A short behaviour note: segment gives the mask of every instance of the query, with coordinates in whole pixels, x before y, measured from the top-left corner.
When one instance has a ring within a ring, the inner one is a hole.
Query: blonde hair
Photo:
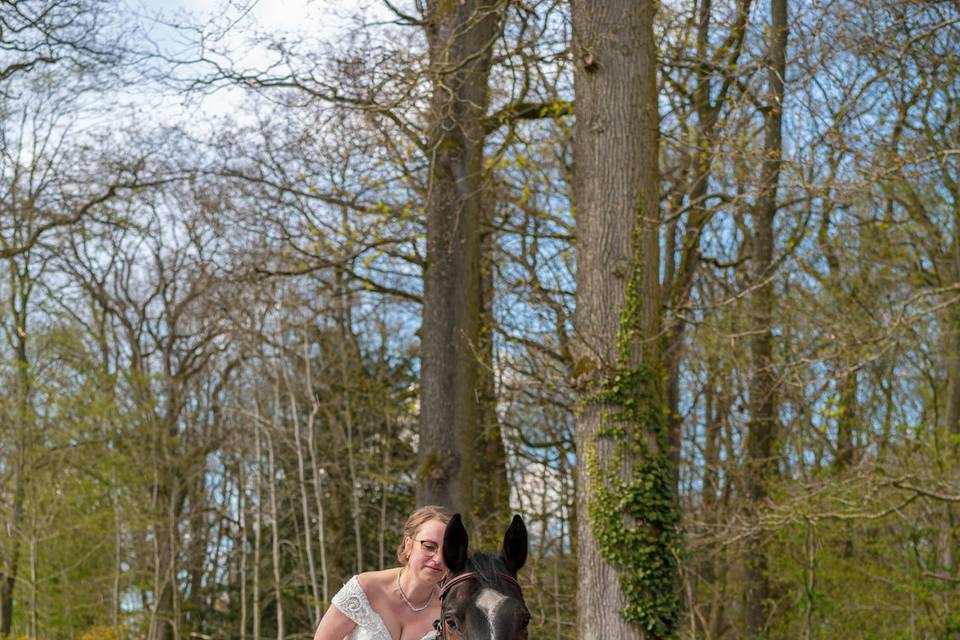
[[[436,505],[426,505],[415,510],[407,519],[403,527],[401,540],[396,551],[396,556],[398,560],[402,565],[406,565],[410,555],[405,553],[406,539],[408,538],[414,539],[418,531],[423,525],[432,520],[439,520],[445,525],[449,523],[453,515],[451,511],[445,507]]]

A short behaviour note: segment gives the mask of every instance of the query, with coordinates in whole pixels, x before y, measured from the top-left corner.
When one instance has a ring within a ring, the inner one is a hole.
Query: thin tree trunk
[[[261,603],[260,580],[262,534],[262,464],[263,458],[261,428],[259,410],[258,403],[255,418],[255,457],[256,463],[254,529],[254,557],[252,594],[253,640],[261,640]]]
[[[173,608],[173,593],[170,583],[173,578],[172,563],[170,543],[170,535],[164,523],[158,523],[154,528],[154,536],[156,540],[154,560],[156,565],[155,570],[156,585],[154,613],[155,615],[154,640],[167,640],[173,636],[174,617]]]
[[[319,623],[321,615],[321,606],[319,590],[313,555],[311,526],[310,522],[311,516],[308,503],[306,474],[298,406],[296,400],[286,368],[283,368],[284,378],[287,388],[292,419],[294,426],[294,436],[297,461],[299,488],[301,500],[302,517],[304,522],[304,538],[308,572],[313,600],[312,612],[313,616],[312,626],[315,628]],[[305,367],[310,368],[309,360],[304,359]],[[305,342],[304,357],[308,355]]]
[[[774,241],[774,223],[778,207],[778,187],[782,157],[782,111],[786,62],[787,22],[787,0],[770,0],[771,24],[768,34],[768,91],[764,127],[764,153],[761,177],[761,189],[754,211],[753,248],[753,293],[750,300],[752,331],[751,346],[753,371],[750,383],[750,417],[747,440],[747,495],[755,514],[767,498],[770,482],[777,473],[775,446],[777,435],[776,373],[773,361],[773,323],[775,303],[772,272]],[[746,570],[746,629],[749,637],[762,637],[769,620],[772,597],[764,536],[757,534],[748,539]]]
[[[6,524],[7,530],[11,543],[3,560],[0,576],[0,637],[10,635],[12,627],[14,596],[18,572],[24,501],[26,481],[24,477],[23,447],[22,442],[15,454],[14,493],[11,518]]]
[[[853,357],[843,357],[838,370],[839,399],[838,408],[836,456],[834,466],[838,471],[848,468],[854,461],[856,427],[858,419],[858,375],[856,365]]]
[[[311,398],[314,405],[309,416],[307,429],[308,439],[308,448],[310,459],[314,490],[314,496],[318,518],[317,531],[321,570],[320,578],[324,607],[329,602],[328,583],[328,572],[325,539],[325,512],[323,500],[323,482],[325,471],[318,463],[316,452],[315,437],[315,417],[319,407],[312,390],[312,384],[308,381],[308,386],[311,390]]]
[[[954,437],[954,444],[950,447],[954,453],[960,450],[960,446],[955,438],[960,435],[960,304],[953,302],[949,307],[945,323],[945,330],[946,334],[944,362],[947,376],[947,386],[945,400],[945,434]],[[960,286],[960,282],[953,285]]]
[[[33,411],[31,399],[31,374],[28,356],[28,304],[33,285],[29,269],[29,254],[26,255],[23,271],[14,260],[8,262],[10,270],[10,311],[12,319],[16,370],[15,375],[16,411],[15,424],[16,442],[14,454],[14,492],[11,518],[5,525],[10,541],[6,555],[0,559],[0,637],[11,634],[14,605],[14,597],[19,567],[20,546],[23,535],[24,501],[30,475],[26,458],[33,446]]]
[[[475,444],[471,448],[475,453],[472,488],[470,499],[473,506],[472,518],[479,534],[478,538],[481,546],[496,546],[502,537],[503,522],[509,522],[510,514],[509,495],[510,490],[507,475],[507,457],[501,431],[497,406],[496,379],[496,368],[493,339],[495,329],[493,264],[494,236],[491,230],[483,235],[481,257],[481,325],[478,337],[478,356],[480,360],[477,372],[478,426]]]
[[[317,525],[318,547],[320,558],[320,576],[322,599],[322,604],[325,608],[329,602],[328,585],[328,574],[325,539],[325,514],[322,496],[324,470],[318,465],[315,437],[315,423],[316,417],[320,410],[320,406],[313,388],[312,377],[312,368],[309,357],[309,346],[305,334],[303,349],[303,356],[306,363],[305,376],[306,389],[311,403],[311,408],[307,420],[307,445],[311,468],[318,521]]]
[[[352,331],[351,305],[345,283],[345,276],[339,269],[335,274],[335,281],[338,340],[340,378],[343,385],[341,396],[341,418],[343,422],[350,487],[350,506],[354,537],[355,571],[359,575],[363,570],[362,512],[360,506],[361,488],[356,451],[354,445],[354,412],[352,398],[355,370],[353,363],[355,341]],[[347,224],[347,210],[342,210],[343,220]],[[348,353],[347,347],[348,343],[352,347]]]
[[[944,361],[946,366],[947,384],[945,395],[945,427],[942,432],[946,442],[941,453],[944,460],[948,461],[947,466],[951,468],[956,465],[960,451],[960,307],[955,300],[948,309],[945,321],[946,345]],[[945,523],[938,543],[941,548],[939,561],[944,570],[953,576],[957,571],[958,558],[960,558],[960,539],[956,527],[955,505],[947,503],[943,505]],[[960,253],[960,239],[956,239],[954,254]],[[960,265],[954,265],[954,272],[960,272]]]
[[[176,565],[177,543],[177,522],[180,511],[178,504],[181,500],[182,489],[177,488],[170,467],[173,463],[162,453],[164,434],[157,433],[157,463],[160,467],[157,476],[154,494],[154,502],[158,519],[153,528],[156,545],[155,552],[156,574],[159,578],[157,598],[155,607],[156,617],[153,640],[177,640],[179,636],[179,600],[177,592],[177,572]]]
[[[114,628],[118,628],[120,623],[120,609],[122,562],[122,526],[119,485],[118,485],[115,470],[112,475],[114,519],[115,534],[114,539],[115,548],[113,584],[111,606],[111,622]]]
[[[279,512],[277,501],[275,449],[272,434],[267,430],[266,437],[268,464],[268,483],[270,506],[273,575],[274,579],[274,590],[276,617],[276,634],[277,640],[284,640],[285,635],[281,569]],[[279,433],[279,424],[281,411],[279,387],[279,376],[275,382],[274,395],[274,410],[273,427],[274,433]]]
[[[854,453],[854,439],[858,410],[857,390],[858,386],[856,356],[848,350],[838,356],[834,369],[835,382],[839,398],[837,409],[837,433],[833,466],[835,470],[842,471],[849,467],[853,461]],[[832,282],[840,282],[844,276],[840,259],[835,250],[831,236],[831,216],[833,207],[831,203],[825,207],[817,235],[818,245],[825,258]]]
[[[179,640],[181,620],[179,590],[177,586],[178,567],[177,558],[178,551],[177,520],[178,511],[175,506],[176,500],[171,498],[169,507],[167,531],[169,538],[168,543],[169,549],[168,578],[165,584],[165,592],[169,593],[171,618],[170,625],[173,640]]]
[[[29,636],[32,638],[39,638],[38,601],[37,582],[38,584],[38,556],[39,552],[38,548],[36,506],[34,501],[31,526],[30,547],[30,615]]]
[[[387,561],[385,536],[387,528],[388,483],[391,467],[391,444],[393,436],[391,425],[391,418],[388,411],[384,412],[384,442],[382,446],[382,470],[380,487],[381,493],[378,533],[378,545],[379,569],[383,570]]]
[[[707,364],[707,384],[704,393],[705,402],[704,465],[702,489],[702,513],[701,520],[706,523],[708,528],[715,524],[719,516],[717,506],[719,494],[721,432],[723,421],[729,409],[729,395],[726,391],[726,372],[721,372],[718,358],[710,357]],[[716,598],[718,575],[718,559],[715,552],[707,551],[707,556],[702,560],[700,568],[700,584],[697,589],[697,601],[709,606],[709,613],[703,623],[703,633],[706,638],[714,637],[713,628],[720,600]],[[715,595],[707,601],[706,596],[709,592]]]
[[[692,97],[692,107],[697,116],[689,192],[687,199],[690,210],[684,225],[685,229],[680,247],[680,262],[674,274],[668,272],[665,282],[670,308],[680,310],[688,303],[695,276],[701,265],[700,241],[703,230],[713,214],[706,203],[715,155],[716,129],[719,115],[733,85],[728,75],[718,88],[713,81],[716,64],[710,59],[708,50],[711,36],[712,0],[701,0],[697,28],[696,84]],[[667,409],[673,463],[679,472],[681,442],[680,387],[679,376],[686,322],[680,313],[670,318],[666,339],[665,359],[668,364]],[[737,0],[734,22],[719,51],[727,56],[719,62],[729,69],[735,68],[742,53],[751,0]],[[667,253],[667,264],[672,268],[675,262],[673,253]]]
[[[246,490],[245,463],[241,452],[238,462],[238,505],[240,530],[239,534],[240,558],[239,578],[240,598],[240,640],[246,640],[247,636],[247,571],[247,524],[248,520]]]
[[[151,538],[153,557],[153,601],[150,611],[148,638],[157,638],[159,625],[160,624],[158,610],[162,586],[160,552],[160,542],[155,532]],[[155,467],[153,477],[153,482],[151,492],[151,505],[153,514],[157,513],[159,501],[159,472]],[[148,600],[144,597],[144,604]]]
[[[354,432],[353,409],[351,398],[352,387],[349,382],[350,376],[346,362],[347,354],[341,342],[340,356],[341,378],[344,383],[341,396],[341,417],[343,424],[347,463],[350,486],[350,506],[354,545],[354,562],[355,572],[359,574],[363,571],[362,540],[362,518],[360,506],[361,490],[354,444]]]
[[[429,180],[427,202],[427,265],[425,270],[421,351],[421,391],[417,502],[445,505],[468,516],[473,513],[472,497],[474,465],[473,450],[479,426],[478,376],[481,303],[480,250],[482,219],[484,117],[487,109],[491,54],[505,3],[501,0],[426,1],[425,27],[430,59],[429,73],[433,87],[428,129]]]
[[[194,477],[189,482],[189,496],[190,512],[189,516],[190,534],[187,551],[188,570],[190,575],[189,595],[184,599],[184,621],[190,633],[203,633],[204,621],[207,612],[203,601],[205,565],[210,544],[210,535],[206,517],[208,502],[206,488],[206,469],[199,467]]]

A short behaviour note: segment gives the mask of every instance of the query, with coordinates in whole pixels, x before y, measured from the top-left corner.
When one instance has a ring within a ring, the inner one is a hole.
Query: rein
[[[461,574],[442,584],[440,589],[439,598],[441,605],[441,618],[433,622],[434,628],[438,633],[437,640],[447,640],[446,627],[443,622],[443,608],[444,600],[452,588],[464,582],[480,579],[480,574],[472,571]],[[516,587],[521,602],[524,602],[522,589],[518,581],[512,576],[503,572],[498,572],[497,576]]]

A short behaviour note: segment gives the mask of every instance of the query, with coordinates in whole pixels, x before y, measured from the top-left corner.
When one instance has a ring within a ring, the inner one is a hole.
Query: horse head
[[[442,640],[525,640],[530,617],[516,575],[526,562],[528,550],[527,530],[521,516],[515,515],[505,534],[500,555],[481,552],[468,554],[468,535],[457,513],[446,527],[442,548],[443,558],[449,572],[441,588],[441,617],[436,624]]]

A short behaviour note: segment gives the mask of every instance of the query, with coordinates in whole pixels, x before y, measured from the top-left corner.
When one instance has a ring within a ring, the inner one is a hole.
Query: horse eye
[[[456,621],[453,617],[449,616],[445,618],[445,623],[451,630],[455,631],[458,629]]]

